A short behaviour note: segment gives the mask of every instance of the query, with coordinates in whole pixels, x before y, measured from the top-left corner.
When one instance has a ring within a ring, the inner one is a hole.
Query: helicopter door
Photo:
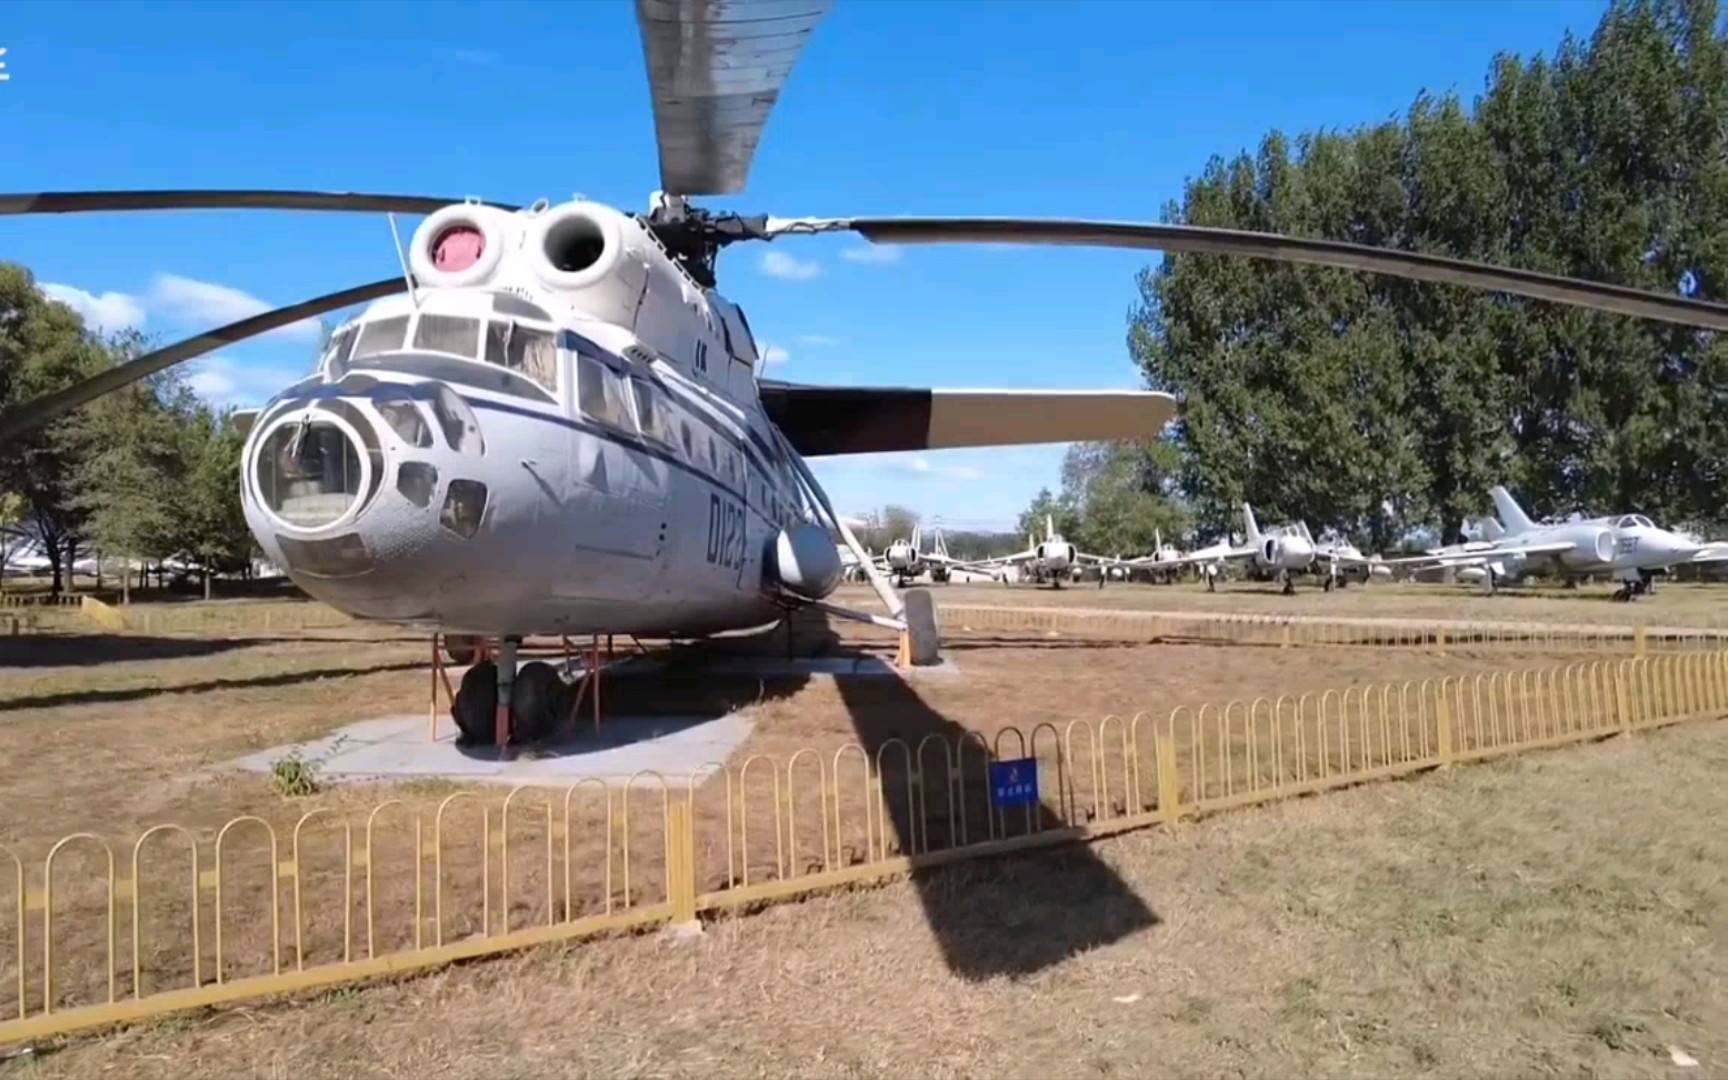
[[[575,383],[576,416],[581,426],[571,444],[571,479],[579,503],[586,507],[574,541],[577,547],[608,555],[614,587],[642,593],[656,581],[663,542],[670,468],[662,458],[647,451],[656,422],[650,401],[646,432],[624,362],[577,339],[570,360]]]

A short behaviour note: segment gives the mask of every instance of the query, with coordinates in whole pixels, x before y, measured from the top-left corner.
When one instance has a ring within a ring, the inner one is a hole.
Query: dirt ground
[[[693,944],[647,938],[550,949],[387,985],[159,1024],[40,1050],[3,1072],[22,1077],[767,1076],[1511,1076],[1699,1077],[1728,1075],[1727,837],[1717,824],[1728,810],[1728,722],[1713,721],[1232,814],[1096,844],[1095,850],[1157,916],[1149,926],[1024,978],[966,979],[929,928],[932,896],[966,915],[966,948],[1015,954],[1076,920],[1112,921],[1122,913],[1094,902],[1073,856],[1047,855],[932,874],[929,881],[837,895],[713,925]]]
[[[0,759],[9,765],[0,843],[20,855],[36,879],[47,847],[63,835],[86,830],[110,841],[124,879],[134,839],[166,821],[190,828],[209,870],[218,828],[244,814],[268,821],[286,858],[296,821],[309,812],[330,810],[307,831],[304,873],[307,964],[365,954],[365,904],[343,900],[341,820],[360,846],[368,810],[387,799],[400,800],[378,823],[378,893],[372,905],[379,954],[413,945],[415,905],[441,903],[433,923],[446,940],[478,932],[657,901],[663,894],[661,794],[640,790],[614,804],[587,793],[573,804],[568,854],[545,858],[544,796],[518,800],[508,865],[514,890],[507,903],[481,872],[481,802],[453,802],[437,841],[440,806],[464,790],[444,782],[342,787],[287,799],[265,777],[214,771],[233,757],[320,736],[358,719],[425,709],[431,678],[427,641],[395,631],[354,625],[309,631],[0,638]],[[757,721],[754,735],[731,765],[765,754],[787,780],[764,768],[739,778],[739,813],[751,839],[733,832],[724,778],[709,779],[696,797],[699,891],[800,873],[834,852],[842,863],[865,858],[872,845],[861,783],[835,777],[833,802],[825,806],[815,762],[854,742],[876,752],[897,739],[914,748],[929,734],[951,741],[973,731],[993,746],[1003,732],[1101,718],[1377,683],[1601,658],[1500,648],[1397,649],[1156,644],[1061,633],[953,633],[948,644],[960,678],[790,681],[658,679],[609,685],[608,706],[622,710],[750,707]],[[282,931],[272,940],[270,861],[262,828],[250,823],[228,840],[224,969],[229,978],[270,971],[273,953],[294,961],[289,882],[274,887]],[[82,840],[56,863],[56,1007],[100,1001],[106,991],[103,855]],[[142,975],[146,991],[184,985],[192,978],[182,838],[158,833],[141,879]],[[889,806],[875,842],[938,848],[953,842],[952,807],[915,815],[910,796]],[[7,923],[0,926],[0,1017],[16,1013],[16,940]],[[130,912],[121,912],[118,992],[132,992]],[[40,932],[32,928],[25,952],[32,1008],[41,998]],[[413,874],[416,830],[424,828],[423,852],[436,846],[447,889],[434,898],[432,856]],[[983,784],[981,762],[963,763],[961,810]],[[500,833],[498,789],[484,789],[488,827]],[[873,650],[887,649],[887,640],[847,626],[840,632]],[[215,967],[207,905],[201,961],[206,979]],[[632,845],[627,871],[608,850],[623,837]],[[0,874],[0,916],[11,911],[12,889]],[[785,763],[811,748],[794,786]],[[555,895],[561,871],[576,880],[564,895]],[[1126,778],[1109,781],[1120,803]]]

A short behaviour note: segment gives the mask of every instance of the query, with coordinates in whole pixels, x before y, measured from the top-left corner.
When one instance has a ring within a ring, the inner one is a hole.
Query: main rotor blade
[[[883,244],[999,243],[1095,246],[1254,257],[1384,274],[1409,279],[1491,290],[1616,313],[1720,330],[1728,328],[1728,305],[1431,254],[1275,234],[1184,225],[1067,220],[968,218],[858,218],[854,219],[770,219],[765,230],[769,236],[851,231]]]
[[[1156,437],[1176,412],[1176,404],[1171,395],[1147,391],[1049,391],[963,390],[814,386],[763,380],[758,386],[765,410],[802,456],[1089,441],[1140,440]]]
[[[242,190],[210,189],[204,190],[108,191],[28,193],[0,193],[0,215],[92,212],[97,211],[203,209],[268,209],[414,213],[426,214],[464,200],[410,195],[278,190]],[[515,207],[497,203],[487,203],[512,211]]]
[[[652,94],[662,190],[671,195],[717,195],[742,191],[765,124],[801,51],[833,0],[635,0]]]
[[[37,428],[65,413],[172,366],[202,356],[217,349],[319,315],[403,291],[407,285],[400,275],[256,315],[143,355],[66,388],[24,404],[0,414],[0,445],[24,432]]]

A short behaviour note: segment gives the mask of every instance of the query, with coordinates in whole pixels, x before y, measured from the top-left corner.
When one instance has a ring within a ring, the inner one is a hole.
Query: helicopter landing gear
[[[557,732],[561,718],[571,713],[574,688],[565,683],[551,664],[535,659],[516,669],[516,656],[520,639],[506,639],[501,645],[498,662],[486,658],[467,669],[452,700],[450,714],[458,729],[456,742],[459,747],[490,745],[513,747],[541,742]]]

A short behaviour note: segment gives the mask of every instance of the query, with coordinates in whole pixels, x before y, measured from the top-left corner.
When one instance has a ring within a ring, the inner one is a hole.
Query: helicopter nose
[[[322,410],[309,410],[280,417],[255,443],[248,471],[258,502],[276,524],[296,532],[321,531],[355,519],[376,496],[384,469],[376,430],[366,417],[352,410],[344,414]]]

